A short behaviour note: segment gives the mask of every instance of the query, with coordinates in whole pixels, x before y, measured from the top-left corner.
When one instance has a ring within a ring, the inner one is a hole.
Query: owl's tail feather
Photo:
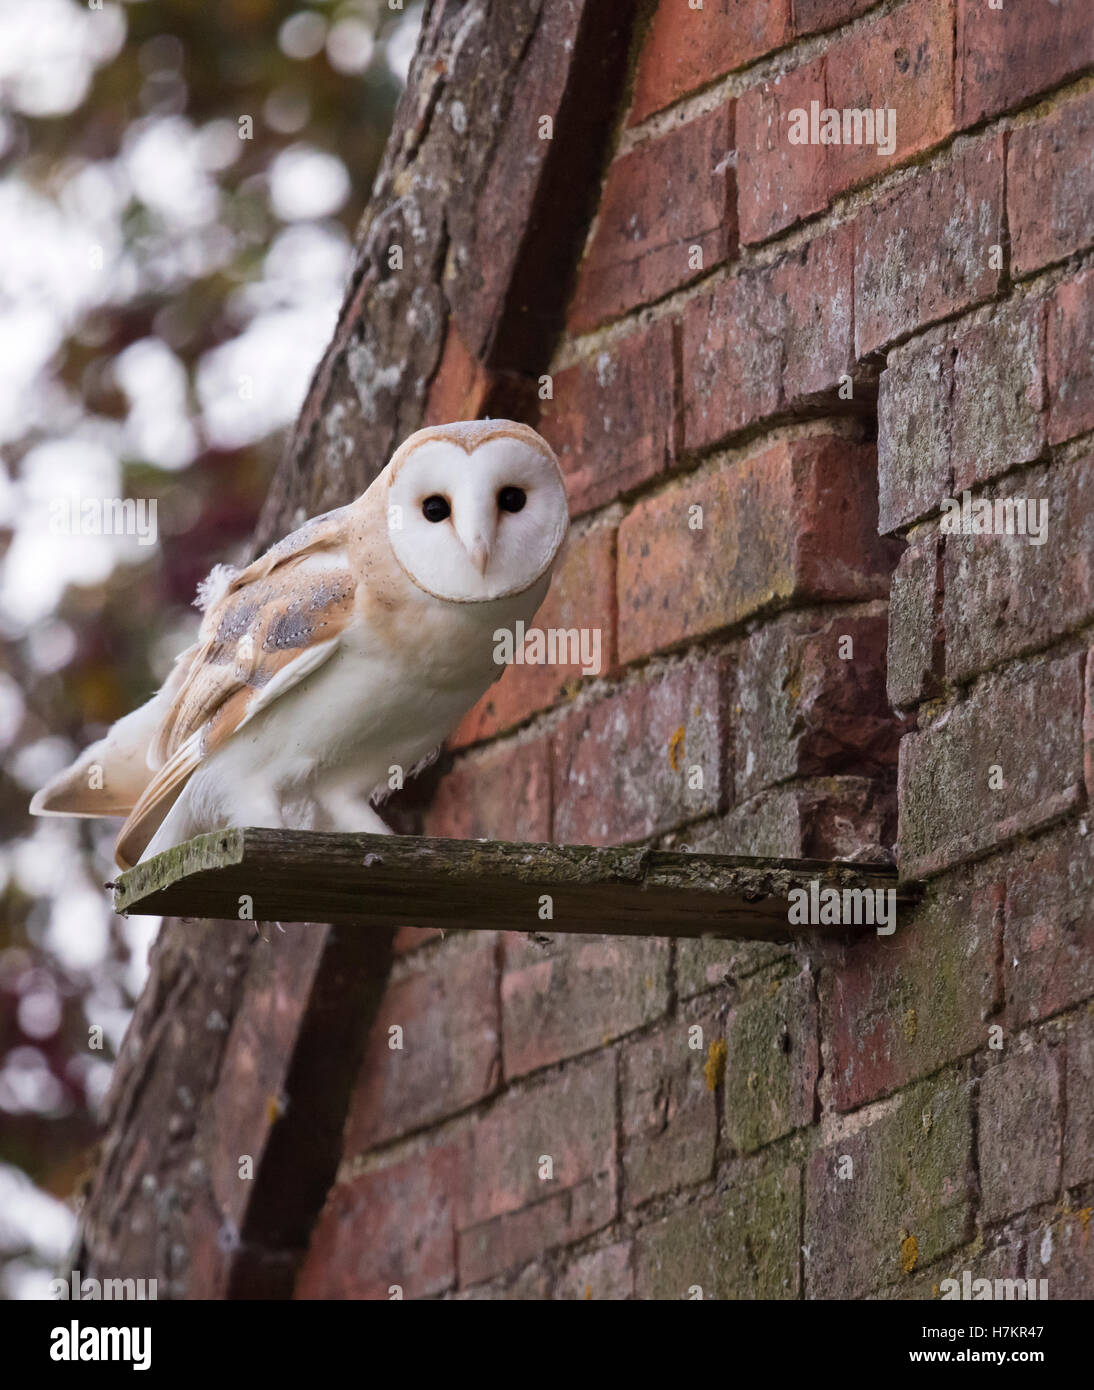
[[[203,726],[190,735],[150,780],[133,806],[115,844],[115,861],[124,870],[133,867],[140,859],[179,797],[202,758]]]
[[[207,824],[199,821],[195,816],[192,797],[187,793],[191,783],[180,788],[176,798],[157,828],[140,851],[136,862],[144,862],[210,828]],[[126,845],[127,854],[137,854],[136,848]],[[123,868],[128,866],[122,863],[116,846],[116,857]]]
[[[155,774],[147,762],[148,746],[162,715],[161,696],[157,694],[142,706],[116,722],[104,737],[89,747],[68,767],[57,774],[35,794],[30,804],[30,814],[93,817],[128,815]]]
[[[198,649],[195,644],[180,654],[162,687],[143,705],[115,722],[104,737],[85,750],[75,762],[57,774],[34,795],[29,808],[31,814],[94,817],[129,815],[148,787],[163,760],[152,752],[153,741]]]

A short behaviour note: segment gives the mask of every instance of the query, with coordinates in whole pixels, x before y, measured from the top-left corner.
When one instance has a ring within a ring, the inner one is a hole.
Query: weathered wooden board
[[[899,882],[895,867],[815,860],[751,858],[627,847],[604,848],[247,828],[202,835],[121,875],[114,888],[117,912],[227,919],[239,917],[242,899],[256,920],[535,931],[780,940],[817,932],[840,935],[876,930],[872,911],[860,925],[800,926],[787,919],[793,889],[894,893],[897,909],[919,899],[918,885]],[[542,916],[544,898],[550,898],[551,917]]]

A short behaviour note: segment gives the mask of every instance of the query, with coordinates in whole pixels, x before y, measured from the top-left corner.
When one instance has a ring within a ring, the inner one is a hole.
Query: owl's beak
[[[460,539],[463,544],[471,564],[480,576],[484,576],[491,554],[496,535],[496,521],[493,525],[481,516],[473,526],[467,526],[467,534],[461,534]]]
[[[484,540],[478,538],[473,544],[469,552],[469,558],[472,565],[481,576],[485,576],[485,572],[490,556],[490,549]]]

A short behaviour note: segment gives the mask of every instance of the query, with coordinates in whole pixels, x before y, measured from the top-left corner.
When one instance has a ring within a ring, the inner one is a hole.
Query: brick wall
[[[925,903],[894,935],[847,948],[553,936],[550,923],[515,918],[508,933],[405,934],[350,1109],[340,1169],[296,1286],[300,1297],[585,1298],[889,1297],[930,1298],[951,1274],[1048,1278],[1051,1298],[1094,1293],[1094,851],[1086,815],[1094,774],[1094,358],[1094,32],[1084,0],[717,0],[660,0],[635,38],[630,84],[547,380],[518,380],[505,362],[469,351],[454,318],[431,399],[434,418],[491,411],[491,401],[524,399],[567,471],[574,521],[570,548],[538,623],[602,631],[604,670],[512,667],[460,727],[424,824],[428,834],[837,857],[896,841],[903,872],[929,880]],[[792,112],[818,107],[895,110],[895,149],[791,143]],[[1047,539],[943,531],[943,501],[1047,498]]]

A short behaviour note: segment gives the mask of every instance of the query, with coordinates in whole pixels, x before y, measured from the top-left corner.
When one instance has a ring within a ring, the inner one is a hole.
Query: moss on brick
[[[912,1086],[880,1108],[875,1122],[817,1152],[809,1166],[807,1184],[807,1297],[860,1297],[908,1277],[909,1239],[915,1239],[916,1269],[932,1263],[970,1238],[971,1186],[973,1131],[968,1073],[964,1070]]]
[[[704,1299],[795,1299],[799,1291],[800,1170],[791,1164],[753,1179],[737,1181],[715,1196],[682,1209],[638,1233],[635,1248],[637,1297],[651,1299],[686,1299],[696,1297],[696,1287]]]
[[[809,1124],[813,1118],[815,1089],[819,1067],[813,982],[808,972],[792,977],[774,975],[753,979],[751,997],[733,1009],[727,1022],[727,1057],[725,1083],[725,1118],[728,1137],[736,1150],[749,1153],[793,1130]]]

